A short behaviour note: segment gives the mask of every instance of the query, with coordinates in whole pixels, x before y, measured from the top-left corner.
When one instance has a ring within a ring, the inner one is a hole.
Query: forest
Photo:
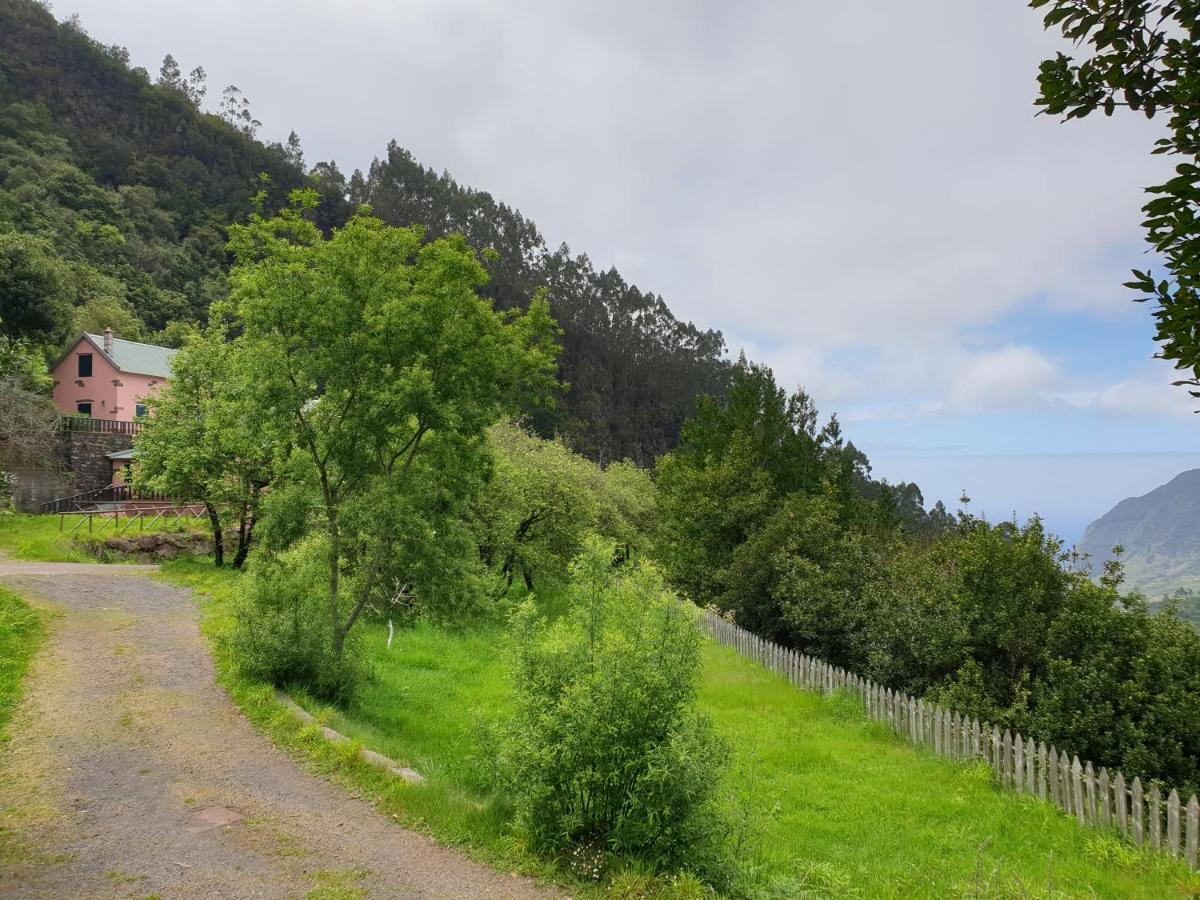
[[[1145,598],[1123,590],[1119,563],[1096,574],[1038,522],[994,522],[925,502],[917,485],[874,480],[868,459],[804,390],[779,385],[769,367],[727,354],[722,334],[676,319],[663,298],[563,245],[554,249],[517,209],[422,165],[395,141],[365,170],[345,176],[333,162],[306,163],[299,139],[263,144],[246,98],[230,85],[219,115],[203,111],[204,71],[183,75],[170,57],[155,76],[30,0],[0,0],[0,374],[6,422],[34,421],[46,402],[46,365],[77,332],[103,330],[180,348],[169,389],[156,399],[137,443],[139,488],[205,505],[214,534],[214,564],[239,570],[228,648],[246,676],[349,709],[378,676],[366,662],[363,633],[368,624],[503,625],[511,643],[514,716],[488,736],[497,762],[487,783],[511,795],[513,820],[529,844],[553,855],[596,846],[737,894],[714,795],[728,750],[696,709],[701,648],[685,606],[709,607],[767,639],[1180,792],[1200,789],[1200,635],[1169,606],[1152,614]],[[539,600],[567,597],[557,618]]]

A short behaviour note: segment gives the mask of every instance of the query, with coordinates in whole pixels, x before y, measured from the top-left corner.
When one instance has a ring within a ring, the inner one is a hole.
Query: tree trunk
[[[525,585],[528,591],[533,592],[534,586],[532,576],[528,568],[523,565],[522,568],[522,573]]]
[[[342,630],[339,606],[339,573],[340,551],[340,536],[336,509],[327,508],[328,525],[330,540],[330,568],[329,573],[330,607],[333,632],[333,650],[336,657],[341,657],[346,633]]]
[[[204,505],[208,515],[212,532],[213,540],[213,550],[215,566],[222,567],[224,563],[223,535],[219,516],[217,511],[213,505],[209,502],[205,501]]]
[[[238,546],[233,563],[234,568],[241,569],[250,550],[253,530],[256,520],[252,514],[244,517],[239,528]]]

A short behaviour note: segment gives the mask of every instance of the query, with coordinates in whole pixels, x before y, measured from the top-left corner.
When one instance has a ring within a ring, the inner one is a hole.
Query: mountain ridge
[[[1153,597],[1168,595],[1181,588],[1191,590],[1200,589],[1200,469],[1191,469],[1180,473],[1169,481],[1141,496],[1125,498],[1087,526],[1078,549],[1092,558],[1095,571],[1099,571],[1105,562],[1114,558],[1113,547],[1120,545],[1123,549],[1120,558],[1124,566],[1127,584]]]

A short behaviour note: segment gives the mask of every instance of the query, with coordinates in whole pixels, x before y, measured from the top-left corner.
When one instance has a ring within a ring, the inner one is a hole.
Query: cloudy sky
[[[1160,122],[1100,117],[1066,125],[1033,114],[1036,64],[1061,46],[1019,0],[842,0],[837,4],[519,0],[279,0],[186,2],[172,0],[58,0],[57,15],[78,14],[93,37],[129,47],[134,63],[156,72],[165,52],[208,71],[210,102],[231,82],[243,89],[268,141],[299,132],[309,162],[334,158],[345,171],[367,166],[393,137],[423,162],[513,204],[536,221],[550,243],[565,242],[665,297],[678,315],[724,331],[731,349],[771,363],[783,383],[808,387],[824,411],[837,411],[880,475],[918,481],[929,500],[955,501],[963,489],[992,518],[1040,513],[1069,540],[1114,503],[1200,464],[1200,421],[1154,350],[1150,317],[1120,284],[1130,266],[1148,265],[1138,226],[1142,186],[1158,178],[1164,163],[1148,154]]]

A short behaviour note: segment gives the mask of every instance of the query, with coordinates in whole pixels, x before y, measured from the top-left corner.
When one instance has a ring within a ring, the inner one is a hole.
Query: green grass
[[[988,768],[950,763],[910,747],[864,717],[853,700],[805,694],[723,647],[706,646],[700,704],[736,750],[729,786],[741,858],[766,896],[877,897],[948,896],[991,897],[1181,897],[1200,893],[1200,880],[1166,858],[1137,851],[1107,834],[1081,828],[1046,804],[996,789]],[[251,718],[317,770],[369,794],[400,822],[427,830],[444,843],[461,845],[496,865],[546,874],[545,865],[530,858],[506,830],[508,810],[502,798],[489,793],[479,773],[478,723],[504,714],[507,704],[501,630],[489,629],[467,633],[426,625],[397,632],[389,651],[385,626],[367,625],[364,644],[377,674],[346,711],[327,709],[300,695],[296,698],[321,719],[357,741],[416,768],[430,779],[427,788],[413,788],[354,762],[345,749],[331,747],[282,713],[266,688],[241,682],[218,651],[223,680]],[[211,591],[216,599],[206,605],[206,630],[216,639],[228,623],[225,603],[231,578],[188,561],[167,565],[167,577]]]
[[[93,519],[93,532],[89,532],[86,521],[73,534],[71,530],[80,520],[80,516],[67,514],[64,526],[58,515],[15,514],[0,516],[0,555],[23,561],[56,562],[102,562],[83,544],[90,536],[99,541],[117,533],[113,520]],[[207,523],[196,519],[185,519],[175,523],[153,525],[153,533],[170,533],[186,531],[207,531]],[[124,536],[135,539],[140,533],[135,524]]]
[[[60,529],[59,516],[43,515],[17,514],[0,517],[0,554],[19,560],[50,562],[95,562],[82,545]]]
[[[22,684],[30,662],[44,635],[44,630],[39,616],[18,595],[0,586],[0,746],[6,739],[6,730],[14,709],[22,694]]]

